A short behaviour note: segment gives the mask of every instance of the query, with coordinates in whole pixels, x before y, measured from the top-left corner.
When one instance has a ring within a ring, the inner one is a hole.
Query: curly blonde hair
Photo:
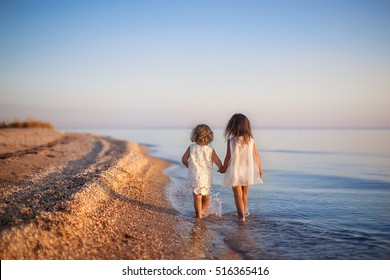
[[[212,130],[207,125],[203,124],[199,124],[192,130],[191,135],[191,141],[197,143],[204,144],[208,144],[211,142],[212,142],[214,136]]]

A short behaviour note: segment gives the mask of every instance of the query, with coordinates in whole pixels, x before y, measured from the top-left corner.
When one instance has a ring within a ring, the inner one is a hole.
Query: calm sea
[[[390,130],[278,129],[260,129],[253,132],[261,156],[264,172],[263,185],[250,186],[248,208],[250,213],[246,223],[238,222],[231,188],[221,185],[223,176],[214,172],[214,182],[212,192],[212,209],[213,215],[200,221],[193,219],[194,213],[191,194],[185,187],[187,171],[181,163],[181,158],[189,144],[190,129],[121,129],[109,130],[88,129],[71,131],[92,132],[116,138],[134,141],[149,146],[151,155],[168,160],[174,163],[165,173],[171,177],[171,184],[167,189],[169,199],[188,223],[186,228],[188,245],[192,255],[200,259],[227,259],[231,258],[254,259],[390,259]],[[212,144],[223,162],[226,150],[222,129],[214,129],[215,138]]]

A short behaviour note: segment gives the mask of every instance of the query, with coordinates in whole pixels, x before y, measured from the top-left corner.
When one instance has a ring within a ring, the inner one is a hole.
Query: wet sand
[[[135,143],[107,138],[101,136],[88,134],[65,133],[53,130],[30,128],[26,129],[0,129],[0,259],[7,259],[187,259],[192,257],[186,253],[185,238],[180,230],[181,224],[185,224],[167,200],[164,189],[170,180],[161,172],[169,166],[167,162],[148,156],[146,148]]]

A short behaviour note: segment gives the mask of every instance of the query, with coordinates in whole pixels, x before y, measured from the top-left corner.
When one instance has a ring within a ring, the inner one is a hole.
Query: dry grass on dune
[[[22,121],[18,119],[14,119],[13,121],[8,123],[4,121],[3,120],[0,124],[0,129],[3,128],[37,128],[54,129],[54,127],[51,123],[47,122],[40,121],[31,119],[28,119],[24,121]]]

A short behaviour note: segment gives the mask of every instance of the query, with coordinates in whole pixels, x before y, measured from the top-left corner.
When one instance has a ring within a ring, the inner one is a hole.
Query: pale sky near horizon
[[[11,121],[15,116],[21,119],[29,117],[52,122],[56,127],[190,127],[201,122],[222,128],[234,112],[242,112],[249,117],[254,127],[390,127],[390,1],[348,1],[344,0],[314,1],[211,1],[62,1],[40,1],[0,0],[0,120]]]

